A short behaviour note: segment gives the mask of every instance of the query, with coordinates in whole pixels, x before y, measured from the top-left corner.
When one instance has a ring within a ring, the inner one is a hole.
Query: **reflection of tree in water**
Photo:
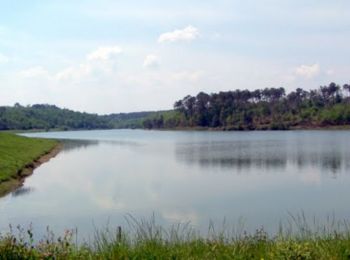
[[[332,172],[334,178],[338,177],[336,176],[341,169],[342,165],[342,160],[341,156],[337,156],[337,154],[329,154],[329,155],[324,157],[322,161],[322,167],[323,165],[324,169],[329,170]]]
[[[110,140],[112,141],[106,140],[77,140],[66,139],[62,140],[59,140],[63,143],[63,148],[62,152],[68,152],[74,150],[80,150],[85,149],[91,146],[97,146],[100,144],[107,144],[119,146],[131,146],[140,145],[138,144],[133,142],[123,141],[116,141]]]
[[[238,170],[247,169],[253,167],[270,169],[268,168],[284,168],[286,165],[286,160],[285,160],[281,158],[271,158],[267,159],[257,158],[252,159],[250,158],[214,158],[210,159],[206,158],[205,159],[201,159],[199,160],[199,164],[204,167],[211,166],[219,165],[220,167],[229,168],[237,168]]]
[[[21,196],[26,195],[34,191],[34,189],[30,187],[27,187],[24,186],[20,187],[11,193],[11,194],[13,197],[17,197]]]
[[[347,152],[342,152],[333,150],[329,151],[324,151],[320,150],[318,151],[309,152],[304,151],[300,151],[291,159],[292,163],[297,165],[299,169],[302,169],[311,166],[316,168],[320,168],[323,171],[327,173],[331,173],[335,179],[339,173],[343,171],[346,172],[350,169],[350,162],[349,164],[350,154]]]
[[[283,146],[283,142],[278,141],[260,142],[259,141],[251,142],[236,141],[230,143],[224,142],[188,144],[179,144],[176,148],[176,156],[178,160],[190,164],[197,164],[203,167],[213,167],[230,168],[238,170],[244,170],[253,167],[263,169],[270,169],[275,168],[282,169],[286,167],[287,159],[287,155],[285,150],[279,148]]]
[[[83,140],[70,140],[64,139],[66,140],[61,140],[63,147],[62,152],[68,152],[72,150],[76,150],[85,149],[90,146],[97,146],[99,143],[99,141]]]
[[[328,175],[330,172],[335,179],[340,172],[347,172],[350,168],[350,152],[346,149],[337,149],[333,147],[323,147],[323,148],[297,143],[288,143],[277,141],[248,141],[216,142],[211,143],[207,142],[199,143],[177,144],[176,149],[176,158],[180,161],[189,164],[196,164],[203,167],[210,167],[231,168],[237,170],[247,170],[253,167],[259,169],[265,170],[274,169],[281,170],[290,165],[300,171],[309,167],[317,168]]]

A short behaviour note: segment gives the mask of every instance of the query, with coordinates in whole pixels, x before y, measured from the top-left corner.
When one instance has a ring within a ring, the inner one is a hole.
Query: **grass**
[[[21,177],[22,170],[26,167],[33,167],[33,163],[37,160],[42,156],[46,154],[50,151],[57,145],[57,141],[43,139],[29,138],[20,136],[10,133],[0,132],[0,186],[7,185],[17,179]],[[4,184],[5,181],[8,184]]]
[[[210,225],[207,237],[202,237],[188,224],[179,224],[166,229],[156,224],[154,217],[149,220],[138,220],[128,215],[129,232],[112,231],[108,229],[95,232],[95,237],[92,243],[79,245],[73,242],[74,232],[66,231],[62,237],[55,238],[54,234],[49,229],[47,235],[35,244],[32,229],[25,230],[19,227],[15,230],[11,228],[7,234],[0,236],[0,259],[350,259],[350,233],[348,221],[334,222],[327,226],[320,226],[314,231],[307,225],[303,217],[292,218],[293,225],[297,229],[293,232],[287,227],[274,236],[270,236],[261,228],[250,234],[245,232],[229,234],[225,231],[216,232],[214,226]]]

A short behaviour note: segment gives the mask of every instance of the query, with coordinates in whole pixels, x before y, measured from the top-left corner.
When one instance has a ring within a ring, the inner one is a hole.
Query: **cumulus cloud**
[[[302,65],[298,67],[295,69],[295,73],[296,75],[304,78],[309,79],[313,78],[319,75],[321,71],[320,69],[320,65],[318,64],[315,64],[311,65]]]
[[[49,74],[47,70],[40,66],[36,66],[34,67],[33,67],[23,70],[19,72],[19,75],[24,78],[48,78],[49,76]]]
[[[161,43],[167,42],[186,41],[191,41],[195,39],[199,36],[199,31],[197,28],[190,25],[183,29],[178,29],[171,32],[167,32],[160,35],[158,39],[158,42]]]
[[[91,75],[97,76],[102,73],[108,73],[112,72],[115,59],[116,56],[122,52],[122,49],[118,46],[108,46],[104,47],[101,47],[90,53],[86,56],[86,60],[78,65],[73,66],[66,68],[59,72],[55,74],[55,79],[60,80],[78,80],[78,81]]]
[[[106,47],[101,47],[87,55],[87,60],[108,60],[114,57],[122,52],[122,49],[118,46],[108,46]]]
[[[144,60],[143,65],[146,68],[155,68],[159,66],[160,65],[160,61],[159,57],[153,54],[150,54],[146,56]]]
[[[1,53],[0,54],[0,63],[6,63],[10,60],[9,59],[8,57]]]
[[[60,81],[73,80],[73,82],[78,82],[84,79],[88,80],[93,78],[97,78],[112,72],[114,68],[115,64],[115,56],[122,52],[121,48],[117,46],[111,46],[109,47],[101,47],[90,53],[86,57],[82,62],[72,66],[63,69],[53,74],[51,74],[44,68],[40,66],[36,66],[25,69],[26,70],[19,71],[18,75],[24,78],[30,78],[55,80]]]
[[[66,68],[59,72],[55,75],[55,79],[60,80],[65,80],[80,79],[87,76],[92,72],[93,68],[89,63],[83,63],[78,66],[74,66]]]

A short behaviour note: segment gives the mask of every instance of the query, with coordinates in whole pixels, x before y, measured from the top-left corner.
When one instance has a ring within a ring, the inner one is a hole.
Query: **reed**
[[[137,219],[130,215],[126,215],[127,226],[120,230],[120,228],[112,229],[107,227],[102,230],[95,229],[93,242],[78,244],[74,239],[77,231],[65,231],[62,236],[56,237],[48,228],[47,235],[37,242],[35,242],[32,228],[24,229],[20,227],[10,228],[9,232],[0,236],[0,259],[348,259],[350,255],[350,233],[348,221],[337,221],[332,217],[328,218],[327,223],[321,225],[316,219],[308,220],[303,213],[295,216],[291,215],[285,224],[281,225],[279,231],[275,235],[268,234],[262,227],[251,233],[243,231],[227,232],[227,226],[223,225],[224,229],[217,229],[214,224],[210,223],[207,236],[202,236],[188,223],[178,224],[165,228],[157,224],[155,215],[148,219]]]

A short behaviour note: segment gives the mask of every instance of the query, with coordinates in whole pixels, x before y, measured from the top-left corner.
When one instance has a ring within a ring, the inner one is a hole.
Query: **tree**
[[[336,83],[331,83],[326,86],[322,86],[318,89],[308,91],[298,88],[287,95],[284,87],[273,88],[257,89],[253,91],[236,89],[238,90],[215,93],[209,95],[203,92],[198,93],[195,97],[187,96],[183,99],[175,103],[174,108],[182,114],[184,119],[183,121],[177,120],[182,124],[194,126],[227,127],[231,129],[255,129],[261,127],[261,129],[284,129],[291,125],[296,125],[301,122],[311,124],[322,122],[322,113],[328,109],[332,109],[332,118],[336,118],[336,120],[328,121],[339,123],[346,122],[345,109],[333,108],[338,104],[345,105],[343,101],[343,92],[348,92],[350,96],[350,88],[347,84],[341,89]]]
[[[347,93],[348,98],[350,95],[350,85],[348,84],[344,84],[343,87],[343,91],[344,89]]]

